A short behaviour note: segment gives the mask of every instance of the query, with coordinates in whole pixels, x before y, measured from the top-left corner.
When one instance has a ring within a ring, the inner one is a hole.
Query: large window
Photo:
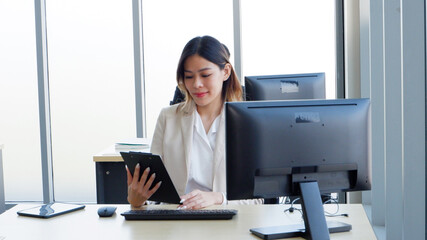
[[[46,0],[50,102],[54,187],[55,200],[73,202],[96,202],[95,165],[92,156],[120,139],[136,137],[136,122],[132,1],[106,0],[85,1],[81,0]],[[6,201],[42,201],[42,184],[36,51],[34,1],[27,0],[21,1],[6,0],[0,2],[0,19],[3,24],[0,51],[0,98],[2,114],[0,120],[0,143],[4,144],[4,168]],[[241,0],[241,19],[243,76],[315,72],[325,72],[327,80],[327,98],[335,98],[335,0],[273,0],[269,1]],[[186,0],[142,1],[142,11],[143,75],[145,95],[146,137],[152,137],[158,115],[161,109],[168,106],[173,97],[176,85],[176,68],[183,46],[194,36],[211,35],[227,45],[231,53],[231,61],[234,65],[233,0]]]
[[[50,91],[52,142],[55,200],[62,201],[79,201],[96,202],[95,165],[92,159],[93,155],[120,139],[136,136],[134,86],[132,24],[132,2],[115,0],[94,0],[90,1],[78,0],[68,0],[64,1],[46,0],[46,8]]]
[[[169,0],[165,1],[143,1],[143,25],[144,47],[145,79],[147,135],[149,137],[153,136],[154,129],[158,115],[161,109],[168,106],[173,97],[176,85],[176,70],[179,58],[186,43],[195,36],[210,35],[216,38],[227,46],[233,53],[233,16],[232,1],[226,0],[212,0],[208,1],[192,0],[177,1],[175,0]]]
[[[242,21],[242,50],[243,76],[283,74],[325,72],[326,84],[326,98],[335,98],[336,68],[335,9],[335,0],[298,0],[271,0],[267,1],[241,1]]]
[[[39,121],[36,58],[34,1],[29,0],[21,1],[7,0],[0,2],[1,41],[0,48],[0,107],[1,111],[0,118],[0,142],[4,144],[3,157],[3,165],[6,201],[42,201],[42,188]]]

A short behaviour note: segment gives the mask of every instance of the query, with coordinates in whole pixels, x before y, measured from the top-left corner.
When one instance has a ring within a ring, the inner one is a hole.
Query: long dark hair
[[[178,64],[177,71],[177,82],[180,89],[185,95],[185,99],[187,104],[193,101],[188,91],[185,87],[184,82],[184,65],[187,58],[196,54],[205,59],[215,64],[222,70],[223,70],[226,64],[229,64],[230,53],[227,47],[216,39],[210,36],[203,36],[201,37],[196,37],[190,40],[185,46],[183,50]],[[238,78],[232,66],[231,67],[231,73],[227,81],[223,81],[222,93],[222,97],[223,101],[242,101],[242,89]]]

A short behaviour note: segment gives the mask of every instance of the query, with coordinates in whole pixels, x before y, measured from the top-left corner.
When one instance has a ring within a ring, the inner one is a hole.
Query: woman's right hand
[[[128,201],[133,208],[138,208],[142,206],[145,202],[148,199],[154,194],[161,185],[161,181],[159,182],[150,190],[150,188],[155,178],[155,173],[153,173],[146,183],[146,181],[150,170],[149,167],[145,169],[139,181],[138,182],[138,177],[140,173],[140,166],[138,163],[132,178],[132,176],[129,170],[126,165],[127,176],[128,194]]]

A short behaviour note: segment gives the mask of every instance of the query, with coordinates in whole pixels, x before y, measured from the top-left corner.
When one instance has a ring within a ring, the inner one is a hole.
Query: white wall
[[[3,166],[2,153],[3,146],[0,142],[0,214],[4,212],[6,209],[5,201],[4,184],[3,170]]]

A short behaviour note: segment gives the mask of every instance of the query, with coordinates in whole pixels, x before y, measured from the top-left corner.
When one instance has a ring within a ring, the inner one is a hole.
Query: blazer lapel
[[[183,137],[182,141],[184,145],[184,150],[186,169],[187,173],[186,180],[185,184],[186,183],[188,182],[188,178],[190,171],[190,167],[189,158],[191,150],[192,143],[193,137],[192,139],[193,134],[194,124],[194,112],[195,108],[191,107],[183,111],[183,115],[181,123],[182,139]]]
[[[224,110],[226,109],[223,109],[221,114],[220,117],[220,121],[219,128],[217,132],[215,148],[213,158],[214,156],[213,173],[213,191],[217,191],[219,190],[215,189],[216,184],[215,184],[218,179],[215,179],[218,172],[222,170],[218,169],[221,163],[221,162],[225,160],[225,115]]]

